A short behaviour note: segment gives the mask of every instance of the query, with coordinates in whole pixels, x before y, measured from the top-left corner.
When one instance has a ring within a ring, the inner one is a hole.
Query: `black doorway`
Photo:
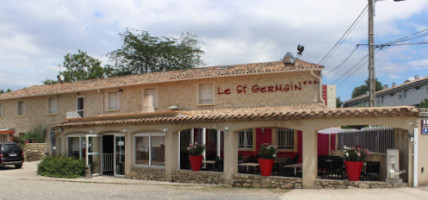
[[[102,141],[103,147],[102,151],[103,155],[103,170],[102,174],[105,175],[114,175],[114,136],[112,135],[106,135],[102,137]]]

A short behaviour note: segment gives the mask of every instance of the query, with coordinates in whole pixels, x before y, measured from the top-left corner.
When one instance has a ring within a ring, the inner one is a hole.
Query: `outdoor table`
[[[292,168],[295,170],[293,171],[294,173],[295,176],[297,174],[297,170],[298,168],[302,168],[302,163],[297,163],[295,164],[291,164],[283,166],[285,168]]]
[[[242,163],[237,165],[240,166],[246,167],[247,170],[245,171],[249,172],[249,168],[252,167],[255,169],[260,166],[259,165],[258,163]]]

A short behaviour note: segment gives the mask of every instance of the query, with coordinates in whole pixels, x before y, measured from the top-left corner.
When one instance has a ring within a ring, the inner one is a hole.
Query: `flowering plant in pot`
[[[195,144],[190,143],[188,147],[187,146],[187,150],[189,154],[189,158],[191,165],[192,170],[194,171],[198,171],[201,169],[203,157],[202,154],[205,148],[205,146],[203,145],[201,145],[196,142],[195,143]]]
[[[262,144],[258,153],[258,160],[260,168],[261,174],[263,176],[270,176],[271,174],[274,163],[274,159],[276,158],[277,154],[277,147],[271,144]]]
[[[347,171],[348,179],[351,181],[359,181],[363,164],[364,162],[370,154],[370,152],[368,149],[359,147],[359,146],[352,147],[344,146],[343,151],[344,158],[345,162],[345,166]]]

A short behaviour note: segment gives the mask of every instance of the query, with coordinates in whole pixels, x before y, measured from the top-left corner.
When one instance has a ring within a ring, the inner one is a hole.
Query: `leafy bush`
[[[45,158],[44,158],[42,162],[39,163],[37,172],[39,175],[52,177],[63,178],[75,178],[80,177],[85,175],[85,160],[79,160],[71,157],[53,156],[49,156]]]
[[[205,147],[204,145],[201,145],[196,142],[195,143],[195,144],[190,143],[188,147],[187,146],[187,151],[188,151],[190,155],[194,156],[198,156],[202,155],[203,151],[204,151]]]
[[[36,143],[43,143],[45,142],[45,138],[47,130],[46,128],[39,124],[30,131],[27,132],[24,137],[25,140],[31,143],[33,142]]]
[[[258,153],[258,157],[264,159],[272,159],[276,158],[277,154],[277,147],[271,144],[267,144],[267,143],[265,144],[261,144],[261,145],[260,149]]]

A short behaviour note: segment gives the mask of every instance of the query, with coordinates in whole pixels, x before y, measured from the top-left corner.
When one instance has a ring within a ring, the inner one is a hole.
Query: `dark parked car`
[[[14,165],[16,169],[17,168],[21,168],[23,164],[24,160],[23,152],[19,145],[14,143],[0,143],[0,166],[10,165]]]

